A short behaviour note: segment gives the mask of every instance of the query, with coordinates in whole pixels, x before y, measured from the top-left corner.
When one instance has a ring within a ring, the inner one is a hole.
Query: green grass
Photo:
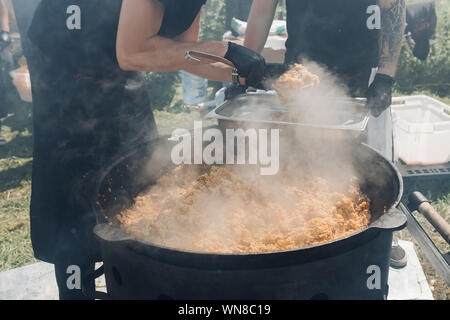
[[[36,261],[34,258],[30,240],[29,207],[31,185],[31,181],[25,181],[19,186],[0,193],[0,271],[6,270],[19,267],[30,264]]]
[[[31,186],[32,148],[33,142],[31,130],[32,125],[31,110],[31,104],[21,102],[14,91],[9,91],[8,104],[15,107],[10,109],[9,116],[1,120],[1,135],[9,142],[4,146],[0,146],[0,271],[27,265],[36,261],[33,256],[30,239],[29,210]]]
[[[169,135],[176,129],[182,128],[187,129],[193,129],[194,121],[202,121],[203,126],[208,126],[217,124],[217,121],[204,119],[200,113],[196,112],[184,112],[183,106],[181,83],[178,83],[175,94],[169,106],[163,110],[154,110],[155,119],[158,129],[159,135]],[[208,92],[211,101],[213,98],[213,88],[209,86]]]

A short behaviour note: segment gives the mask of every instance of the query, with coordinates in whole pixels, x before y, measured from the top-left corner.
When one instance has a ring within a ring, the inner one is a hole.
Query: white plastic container
[[[394,156],[395,160],[401,159],[406,165],[429,165],[446,163],[450,161],[450,114],[447,114],[450,110],[449,106],[430,97],[423,95],[418,96],[400,97],[393,98],[392,112],[393,114],[394,139]]]
[[[10,76],[11,76],[13,80],[13,84],[14,84],[19,94],[20,98],[24,101],[28,102],[32,102],[31,84],[29,72],[28,72],[27,68],[23,67],[21,67],[10,72]]]

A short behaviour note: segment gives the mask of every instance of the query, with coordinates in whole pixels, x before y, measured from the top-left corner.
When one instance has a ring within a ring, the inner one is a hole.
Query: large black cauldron
[[[316,161],[324,167],[315,168],[344,173],[346,167],[353,166],[359,179],[361,188],[371,199],[373,220],[368,228],[354,235],[324,244],[296,250],[255,254],[209,254],[174,250],[143,243],[134,239],[112,223],[107,222],[106,216],[113,220],[114,215],[132,204],[135,196],[147,188],[170,168],[170,151],[173,143],[163,138],[137,148],[112,165],[101,179],[98,194],[95,200],[99,221],[94,231],[101,244],[108,293],[108,297],[114,299],[384,299],[388,292],[389,258],[393,231],[401,229],[406,225],[406,216],[396,208],[402,195],[402,180],[396,168],[378,153],[364,144],[354,144],[347,148],[335,148],[351,155],[351,162],[341,161],[336,153],[327,161]],[[331,150],[324,148],[324,154],[315,157],[324,157]]]

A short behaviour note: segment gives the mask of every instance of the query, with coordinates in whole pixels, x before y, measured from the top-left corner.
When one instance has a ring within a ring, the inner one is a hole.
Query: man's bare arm
[[[8,32],[10,31],[9,24],[9,20],[8,9],[4,1],[5,0],[0,0],[0,31],[4,31]]]
[[[209,64],[202,64],[193,62],[194,63],[184,69],[185,71],[210,80],[222,82],[232,82],[232,68],[226,65],[221,63]],[[199,41],[200,23],[200,19],[201,13],[199,13],[196,19],[193,24],[189,29],[179,36],[174,39],[182,42],[187,42],[196,43]]]
[[[158,35],[161,25],[164,13],[164,7],[158,0],[123,0],[117,39],[117,58],[122,69],[127,70],[144,70],[158,72],[163,72],[187,69],[191,68],[195,63],[184,59],[185,52],[189,50],[196,50],[214,54],[224,57],[229,45],[225,42],[211,41],[197,42],[198,32],[199,17],[185,34],[177,39],[169,39]]]
[[[400,53],[406,24],[406,15],[405,0],[377,0],[381,10],[381,26],[379,44],[380,44],[379,63],[378,73],[386,74],[394,77]]]

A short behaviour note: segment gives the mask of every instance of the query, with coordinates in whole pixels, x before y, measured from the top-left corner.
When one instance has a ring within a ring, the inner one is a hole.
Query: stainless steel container
[[[278,128],[289,131],[293,130],[299,134],[330,139],[348,138],[352,139],[359,138],[365,131],[369,118],[369,111],[365,105],[365,99],[337,99],[329,98],[329,105],[325,106],[281,104],[277,94],[265,93],[246,93],[226,101],[207,114],[206,118],[218,120],[221,128]]]

